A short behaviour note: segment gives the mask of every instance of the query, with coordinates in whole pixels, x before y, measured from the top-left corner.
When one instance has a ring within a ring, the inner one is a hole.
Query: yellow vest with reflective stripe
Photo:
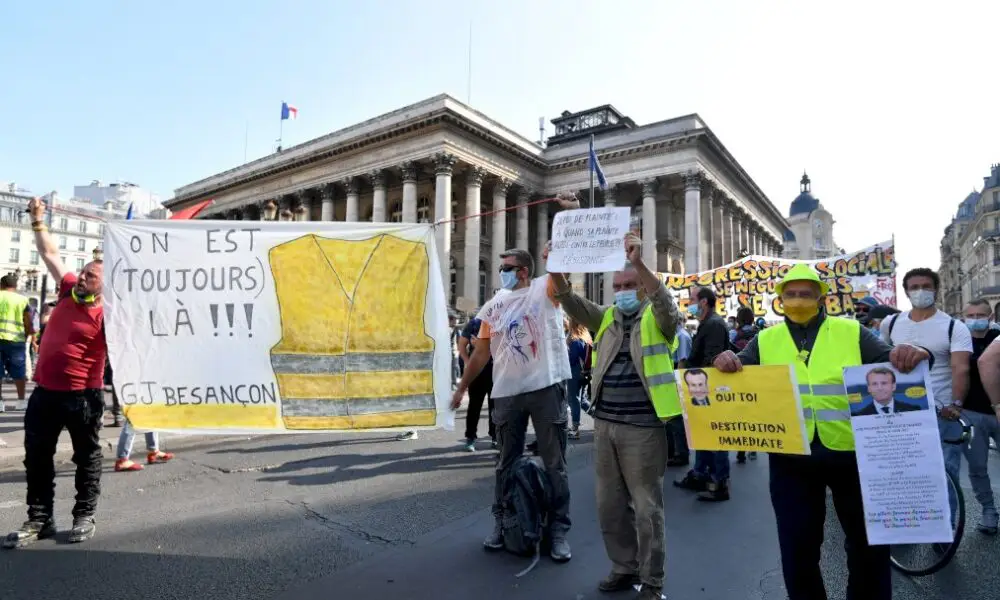
[[[640,327],[643,362],[642,367],[643,377],[648,387],[650,399],[659,419],[665,420],[678,415],[682,412],[678,393],[675,382],[672,354],[679,347],[676,335],[670,343],[658,328],[651,306],[647,306],[641,318]],[[607,328],[614,320],[614,306],[605,311],[600,328],[594,341],[592,356],[592,364],[596,369],[598,342]]]
[[[14,292],[6,291],[0,291],[0,340],[12,342],[26,342],[23,315],[28,305],[28,298]]]
[[[862,365],[860,349],[860,324],[855,320],[827,316],[821,325],[816,339],[807,361],[802,358],[785,322],[761,331],[758,337],[760,365],[794,365],[803,408],[808,437],[810,441],[818,434],[820,442],[826,447],[833,450],[848,451],[854,450],[854,440],[850,420],[850,408],[843,378],[843,368]]]

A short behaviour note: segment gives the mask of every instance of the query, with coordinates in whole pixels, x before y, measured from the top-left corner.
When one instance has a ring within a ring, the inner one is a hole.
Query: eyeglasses
[[[499,268],[499,272],[509,272],[518,270],[525,267],[514,265],[503,265]]]

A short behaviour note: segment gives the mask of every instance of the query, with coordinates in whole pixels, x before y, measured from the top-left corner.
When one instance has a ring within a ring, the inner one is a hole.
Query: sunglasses
[[[516,271],[524,267],[513,265],[503,265],[499,268],[499,272],[507,272]]]

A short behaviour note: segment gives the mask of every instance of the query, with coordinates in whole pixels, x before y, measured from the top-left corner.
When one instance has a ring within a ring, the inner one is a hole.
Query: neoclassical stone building
[[[463,296],[469,304],[481,305],[499,285],[498,254],[506,248],[525,248],[537,257],[548,238],[555,205],[531,202],[563,192],[578,192],[586,205],[589,193],[588,146],[591,134],[610,188],[595,194],[595,205],[631,206],[635,226],[641,233],[644,257],[662,272],[693,272],[728,263],[746,252],[779,256],[787,221],[698,115],[690,115],[640,126],[608,105],[576,113],[565,112],[552,122],[556,132],[541,146],[447,95],[440,95],[178,188],[165,206],[174,212],[210,199],[214,202],[198,218],[400,222],[441,222],[435,236],[445,281],[451,281],[450,303]],[[589,287],[581,276],[575,279],[595,301],[611,301],[610,277],[598,276]]]

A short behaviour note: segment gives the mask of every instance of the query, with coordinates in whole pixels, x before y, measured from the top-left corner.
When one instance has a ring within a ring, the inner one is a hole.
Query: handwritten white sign
[[[128,419],[140,430],[271,433],[366,429],[424,429],[445,424],[451,392],[451,357],[445,300],[431,225],[327,222],[110,221],[105,234],[105,309],[108,345],[115,387]]]
[[[601,273],[621,270],[625,264],[624,237],[629,231],[630,211],[629,207],[606,207],[602,208],[569,210],[558,213],[554,218],[550,251],[546,267],[548,271],[558,273]]]

